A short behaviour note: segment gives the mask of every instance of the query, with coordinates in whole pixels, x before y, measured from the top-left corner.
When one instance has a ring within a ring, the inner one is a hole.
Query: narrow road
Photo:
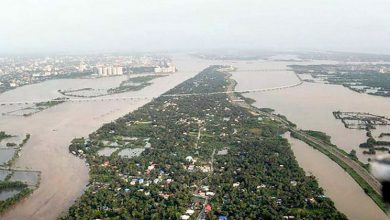
[[[213,166],[214,160],[216,149],[214,148],[212,153],[211,158],[209,162],[210,166],[210,170],[209,174],[205,178],[201,180],[201,183],[207,180],[213,173]],[[208,197],[207,195],[203,204],[203,207],[196,219],[199,220],[207,219],[206,218],[205,207],[208,202]]]
[[[197,149],[199,144],[199,142],[201,135],[201,131],[203,128],[199,123],[199,128],[196,142],[195,143],[195,149]]]

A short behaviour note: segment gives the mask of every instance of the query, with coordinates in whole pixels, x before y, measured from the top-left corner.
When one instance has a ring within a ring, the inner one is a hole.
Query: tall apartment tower
[[[97,67],[97,72],[99,76],[103,75],[103,68],[101,67]]]
[[[117,75],[123,75],[123,68],[121,67],[116,67],[116,71]]]
[[[107,71],[108,68],[107,67],[103,67],[103,74],[101,75],[106,76],[108,75],[108,69]]]

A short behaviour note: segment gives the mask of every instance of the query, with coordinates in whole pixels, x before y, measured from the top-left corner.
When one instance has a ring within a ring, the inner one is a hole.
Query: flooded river
[[[336,110],[347,111],[369,112],[375,114],[390,117],[390,99],[386,98],[357,93],[338,85],[308,83],[304,82],[301,86],[286,89],[264,92],[249,93],[244,95],[257,101],[253,104],[257,107],[266,107],[275,109],[277,113],[283,114],[291,121],[297,124],[299,128],[323,131],[330,135],[332,142],[347,152],[355,149],[360,160],[367,162],[367,157],[362,154],[362,150],[357,146],[366,140],[365,132],[361,130],[346,129],[342,123],[334,118],[332,112]],[[317,177],[321,186],[325,189],[325,194],[335,202],[336,207],[351,219],[384,219],[388,218],[362,190],[353,179],[331,160],[322,154],[303,143],[293,139],[289,139],[292,144],[292,148],[301,167]],[[233,78],[238,82],[237,91],[271,88],[296,84],[299,80],[292,71],[289,71],[287,66],[293,62],[264,61],[242,62],[226,62],[222,63],[230,64],[238,68],[233,74]],[[307,62],[307,64],[322,63],[320,62]],[[295,64],[306,64],[299,62]]]
[[[284,137],[288,139],[295,156],[300,166],[304,169],[307,174],[314,175],[317,179],[320,185],[324,190],[326,195],[333,200],[338,210],[347,215],[349,219],[357,220],[380,219],[388,219],[385,213],[381,211],[377,205],[370,199],[366,195],[362,189],[354,180],[354,179],[339,166],[323,154],[305,143],[297,139],[291,138],[289,134],[285,134]]]
[[[125,100],[77,102],[69,102],[58,105],[28,117],[0,116],[0,129],[10,133],[31,133],[31,138],[22,149],[21,154],[15,164],[17,168],[37,170],[41,172],[41,179],[39,188],[34,191],[32,195],[22,201],[3,215],[0,219],[54,219],[68,208],[82,193],[88,181],[88,169],[84,161],[70,154],[67,148],[74,137],[84,137],[96,130],[103,124],[116,119],[134,110],[150,101],[150,99],[139,99],[135,100]],[[56,90],[60,89],[92,87],[97,85],[118,85],[122,81],[121,77],[110,77],[97,79],[83,79],[53,80],[33,85],[26,86],[9,91],[0,95],[0,102],[15,101],[25,101],[57,98],[61,96]],[[207,67],[207,63],[197,60],[191,60],[186,56],[174,57],[174,61],[180,72],[165,77],[154,79],[152,85],[138,91],[112,95],[117,97],[126,96],[136,96],[140,97],[147,96],[157,96],[163,93],[196,74]]]
[[[84,162],[68,153],[68,146],[74,137],[86,136],[97,129],[104,123],[109,122],[147,103],[151,99],[139,99],[135,100],[113,100],[82,102],[68,102],[45,110],[29,117],[0,116],[0,129],[12,133],[31,133],[31,138],[21,151],[21,157],[15,162],[18,168],[42,171],[40,187],[30,196],[5,213],[2,219],[54,219],[71,205],[82,193],[88,181],[88,169]],[[286,116],[300,128],[324,131],[332,137],[332,142],[348,152],[352,149],[357,149],[359,159],[363,161],[367,159],[357,146],[366,140],[363,131],[346,129],[342,123],[333,117],[332,112],[336,110],[345,111],[362,111],[390,117],[390,99],[356,93],[341,86],[309,83],[305,83],[294,88],[265,92],[249,93],[245,95],[256,100],[255,107],[269,107]],[[232,75],[238,83],[236,91],[271,88],[297,84],[299,80],[293,72],[289,71],[287,65],[292,62],[264,61],[207,61],[185,56],[174,57],[174,61],[180,72],[166,77],[154,79],[153,84],[139,91],[113,95],[113,97],[133,96],[142,97],[157,96],[196,74],[211,64],[228,64],[239,68]],[[358,186],[351,177],[332,161],[317,151],[297,140],[290,139],[294,152],[301,167],[317,177],[326,194],[335,202],[337,208],[352,219],[386,219],[385,215]],[[50,99],[61,97],[57,90],[105,86],[109,85],[116,86],[123,80],[120,76],[97,79],[83,79],[55,80],[19,88],[0,95],[0,102]]]
[[[291,121],[298,124],[299,128],[322,131],[331,136],[331,141],[339,147],[343,149],[348,153],[353,149],[357,150],[357,155],[362,162],[367,163],[368,156],[362,154],[363,150],[358,148],[359,144],[365,142],[367,138],[364,130],[346,129],[341,121],[334,118],[332,111],[362,112],[366,112],[390,118],[390,98],[381,97],[358,93],[350,90],[340,85],[336,85],[304,82],[302,85],[286,89],[264,92],[246,94],[246,96],[254,99],[257,101],[254,105],[258,107],[267,107],[275,109],[277,113],[284,115]],[[264,61],[251,62],[250,67],[237,62],[238,71],[233,73],[233,77],[238,83],[236,90],[247,90],[263,88],[270,88],[280,86],[296,84],[299,80],[292,71],[288,71],[287,65],[292,64],[317,64],[321,61],[313,62],[300,62],[296,63],[286,62]],[[383,132],[390,132],[389,127]],[[252,71],[254,70],[266,70],[264,71]],[[379,133],[374,130],[374,134]]]

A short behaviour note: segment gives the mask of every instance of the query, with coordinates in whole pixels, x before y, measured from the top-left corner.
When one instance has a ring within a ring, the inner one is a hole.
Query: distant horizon
[[[139,1],[117,0],[113,1],[103,0],[55,0],[18,0],[3,0],[0,4],[0,28],[2,32],[0,39],[1,54],[39,54],[58,53],[65,54],[125,52],[132,51],[198,51],[212,49],[217,50],[235,48],[246,50],[269,50],[276,51],[297,50],[352,51],[357,53],[390,54],[390,26],[389,1],[383,0],[320,0],[316,1],[304,0],[293,1],[273,0],[247,0],[241,1],[211,0],[169,0],[162,2],[157,0]]]
[[[35,52],[16,52],[0,53],[0,57],[15,56],[82,56],[105,55],[128,55],[159,54],[173,54],[177,53],[190,54],[222,55],[249,55],[258,56],[266,54],[292,54],[296,55],[303,54],[339,54],[362,55],[389,56],[390,56],[390,53],[363,52],[355,51],[317,50],[302,49],[292,50],[279,50],[243,49],[221,49],[199,50],[178,50],[153,50],[115,51],[73,51],[75,52],[67,51]]]

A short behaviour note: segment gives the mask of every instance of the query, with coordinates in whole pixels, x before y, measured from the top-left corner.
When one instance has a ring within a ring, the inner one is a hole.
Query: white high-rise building
[[[103,66],[100,66],[96,67],[96,73],[100,76],[104,76],[119,75],[123,75],[123,69],[122,67],[108,66],[110,67]]]
[[[103,67],[103,74],[101,75],[106,76],[108,75],[108,69],[107,71],[108,68],[107,67]]]
[[[101,67],[97,67],[97,72],[99,76],[103,75],[103,68]]]
[[[176,72],[176,67],[174,66],[162,67],[158,66],[154,68],[154,72],[157,73],[172,73]]]
[[[164,70],[159,66],[157,67],[155,67],[154,70],[155,73],[160,73]]]
[[[82,61],[81,61],[79,65],[79,68],[78,68],[80,72],[82,72],[86,70],[87,65]]]
[[[123,68],[121,67],[116,67],[117,76],[118,75],[123,75]]]

